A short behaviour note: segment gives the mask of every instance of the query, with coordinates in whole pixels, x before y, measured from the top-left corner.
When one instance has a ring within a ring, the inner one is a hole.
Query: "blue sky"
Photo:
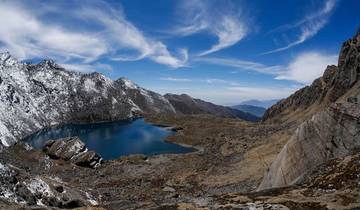
[[[290,1],[240,0],[159,0],[154,1],[130,0],[42,1],[13,1],[0,0],[0,51],[8,51],[20,59],[34,59],[50,58],[67,68],[84,72],[98,71],[114,79],[126,77],[143,87],[161,93],[184,93],[219,104],[229,105],[252,99],[274,99],[286,97],[322,74],[327,64],[336,64],[339,50],[342,42],[353,36],[360,26],[360,2],[356,0],[294,0]]]

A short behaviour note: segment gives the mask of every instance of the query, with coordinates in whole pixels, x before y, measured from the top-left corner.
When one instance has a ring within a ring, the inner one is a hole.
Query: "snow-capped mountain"
[[[146,113],[175,113],[175,110],[168,100],[158,94],[142,88],[124,78],[114,81],[98,73],[84,74],[66,70],[49,59],[37,64],[28,64],[20,62],[8,53],[0,53],[0,140],[3,145],[8,146],[30,134],[40,129],[51,126],[63,123],[76,122],[90,122],[109,121],[127,119]]]

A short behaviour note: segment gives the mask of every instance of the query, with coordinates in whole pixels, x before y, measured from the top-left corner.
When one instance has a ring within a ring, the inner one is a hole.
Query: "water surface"
[[[56,139],[73,136],[78,136],[86,145],[89,149],[97,152],[106,160],[114,159],[124,155],[137,154],[151,155],[169,153],[185,153],[195,151],[193,148],[184,147],[173,143],[163,141],[168,136],[174,134],[174,132],[162,127],[155,126],[147,123],[142,118],[131,121],[123,121],[106,123],[86,124],[69,124],[47,129],[45,129],[34,134],[25,139],[27,142],[35,148],[41,149],[48,139]]]

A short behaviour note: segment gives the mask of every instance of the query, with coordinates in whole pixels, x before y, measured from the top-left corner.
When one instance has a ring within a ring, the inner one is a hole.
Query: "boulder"
[[[94,168],[98,166],[102,161],[102,159],[100,155],[93,151],[87,151],[89,152],[85,152],[81,153],[77,156],[72,159],[72,162],[79,166]]]
[[[102,160],[100,155],[93,151],[88,151],[84,143],[77,137],[70,137],[56,140],[50,140],[44,145],[43,150],[50,158],[57,159],[61,159],[66,161],[70,161],[76,165],[85,167],[94,168],[101,164]]]

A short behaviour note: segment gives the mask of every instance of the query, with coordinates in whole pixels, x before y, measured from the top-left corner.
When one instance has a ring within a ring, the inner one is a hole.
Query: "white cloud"
[[[325,70],[328,65],[337,64],[337,55],[327,55],[316,52],[307,52],[297,56],[288,66],[288,70],[284,73],[277,76],[276,79],[280,79],[291,80],[296,81],[303,84],[309,84],[315,79],[321,76]]]
[[[332,65],[337,63],[337,55],[330,55],[313,51],[315,52],[304,52],[300,54],[296,57],[287,65],[278,65],[268,66],[260,63],[249,61],[236,59],[218,58],[198,58],[194,61],[200,62],[204,62],[219,65],[234,67],[240,71],[245,70],[258,72],[264,74],[274,75],[275,79],[282,80],[288,80],[295,81],[302,84],[309,84],[314,80],[322,75],[328,65]],[[231,72],[234,73],[238,71],[236,70]]]
[[[336,5],[336,0],[326,0],[322,7],[318,10],[305,16],[303,19],[296,23],[292,25],[285,25],[285,27],[280,27],[274,30],[278,32],[278,29],[282,29],[286,30],[294,28],[300,28],[300,35],[297,37],[298,38],[287,45],[279,48],[262,53],[263,55],[265,54],[269,54],[286,50],[291,48],[302,43],[316,35],[327,23],[330,16],[332,12]]]
[[[284,71],[285,67],[278,65],[269,66],[256,62],[244,60],[228,58],[216,58],[212,57],[214,58],[197,58],[193,61],[209,63],[218,65],[229,66],[237,68],[240,70],[246,70],[255,71],[260,73],[277,75]]]
[[[112,71],[113,69],[110,65],[98,63],[92,64],[69,64],[63,63],[65,64],[60,63],[59,65],[64,68],[68,70],[78,71],[80,72],[87,73],[91,72],[108,71]]]
[[[230,87],[228,88],[229,92],[228,95],[231,95],[240,99],[241,101],[246,100],[255,99],[262,100],[279,99],[287,97],[298,89],[298,87],[258,87],[240,86],[236,86],[234,87]]]
[[[116,60],[122,61],[137,60],[148,58],[155,62],[175,68],[181,67],[185,65],[188,59],[187,50],[180,48],[178,57],[171,54],[165,44],[160,41],[147,37],[136,27],[126,19],[122,11],[113,9],[103,1],[90,1],[85,5],[75,1],[71,2],[73,8],[69,10],[60,2],[42,3],[38,2],[30,3],[30,1],[2,1],[0,5],[0,45],[21,59],[37,57],[51,57],[62,63],[73,63],[75,61],[81,64],[93,62],[103,57],[112,57]],[[68,22],[62,22],[62,19],[48,18],[47,17],[56,17],[59,15],[66,17]],[[38,13],[35,8],[43,6]],[[96,27],[82,27],[89,24]]]
[[[106,44],[97,35],[70,31],[60,27],[49,24],[45,24],[38,19],[35,14],[30,13],[27,9],[18,4],[6,2],[2,2],[0,5],[0,42],[4,45],[3,48],[5,48],[20,59],[35,57],[52,57],[64,59],[71,57],[83,59],[85,61],[93,60],[106,52],[107,48]]]
[[[168,77],[164,77],[162,78],[159,79],[165,81],[182,82],[190,82],[193,80],[186,78],[182,78]]]
[[[176,34],[183,36],[187,36],[202,31],[207,31],[214,35],[218,38],[218,43],[214,45],[209,49],[199,53],[199,56],[203,56],[229,47],[234,45],[245,37],[248,31],[245,21],[240,19],[240,11],[233,9],[233,5],[226,7],[226,2],[224,1],[213,3],[213,5],[211,1],[195,0],[187,0],[189,1],[184,1],[181,10],[181,14],[184,21],[183,25],[174,30]]]

